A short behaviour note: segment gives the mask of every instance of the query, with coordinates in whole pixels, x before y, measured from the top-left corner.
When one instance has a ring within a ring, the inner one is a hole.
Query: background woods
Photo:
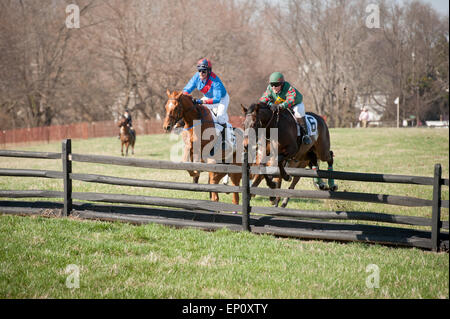
[[[266,87],[269,74],[275,70],[285,73],[286,78],[304,94],[306,109],[327,116],[330,127],[347,126],[356,121],[359,113],[358,101],[373,98],[383,111],[383,120],[396,120],[395,98],[399,97],[401,119],[413,115],[420,120],[437,120],[448,115],[448,67],[449,17],[418,1],[378,1],[350,0],[346,1],[290,0],[271,1],[189,0],[148,1],[94,0],[66,1],[2,0],[0,6],[0,128],[7,129],[87,121],[113,120],[127,106],[135,117],[149,119],[164,115],[165,89],[180,90],[194,73],[197,60],[206,55],[213,61],[213,69],[222,79],[231,95],[230,115],[240,115],[240,103],[247,104],[258,99]],[[80,7],[80,28],[66,28],[66,6],[73,3]],[[379,27],[367,28],[367,17],[374,13],[366,8],[374,2],[379,11]]]

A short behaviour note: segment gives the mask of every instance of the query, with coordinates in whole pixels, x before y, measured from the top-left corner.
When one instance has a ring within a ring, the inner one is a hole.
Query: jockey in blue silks
[[[198,70],[183,89],[183,93],[189,95],[196,89],[203,93],[204,97],[200,99],[194,99],[194,103],[199,104],[203,104],[209,108],[215,117],[215,126],[218,136],[226,127],[225,134],[225,143],[234,148],[233,131],[232,127],[229,123],[229,118],[227,112],[229,101],[229,96],[221,80],[216,74],[212,72],[212,65],[209,59],[204,58],[197,62],[197,70]]]

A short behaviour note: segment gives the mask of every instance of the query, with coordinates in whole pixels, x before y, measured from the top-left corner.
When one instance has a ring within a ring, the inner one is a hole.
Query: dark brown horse
[[[211,145],[216,136],[208,134],[206,130],[210,132],[215,131],[215,125],[211,113],[207,107],[203,105],[194,105],[193,101],[191,96],[185,95],[180,92],[171,92],[167,90],[168,101],[165,106],[166,114],[163,127],[166,132],[170,132],[182,118],[185,124],[182,133],[183,140],[185,144],[185,148],[183,154],[183,161],[196,162],[214,162],[213,158],[204,158],[204,149]],[[209,172],[209,184],[218,184],[226,174],[222,173]],[[231,181],[234,186],[239,186],[242,173],[233,173],[229,174]],[[197,171],[188,171],[193,178],[194,183],[198,183],[200,173]],[[239,204],[239,193],[233,193],[233,204]],[[219,197],[217,193],[211,192],[211,200],[218,201]],[[194,121],[201,121],[200,129],[194,127]],[[236,153],[234,151],[232,163],[237,163],[236,158]],[[200,145],[200,150],[194,150],[194,145]]]
[[[124,156],[124,152],[123,149],[125,144],[126,150],[125,156],[128,156],[128,150],[130,145],[132,149],[132,154],[134,154],[134,147],[136,139],[136,134],[134,131],[132,132],[124,116],[122,116],[120,120],[118,125],[120,128],[121,151],[121,155]]]
[[[268,134],[271,128],[277,128],[278,132],[277,147],[277,156],[276,160],[280,171],[280,176],[288,182],[289,178],[284,168],[286,162],[293,157],[298,152],[299,148],[296,141],[297,139],[297,130],[295,121],[287,110],[281,110],[278,112],[272,112],[265,103],[260,102],[251,105],[248,109],[241,105],[243,111],[245,115],[244,127],[246,132],[244,136],[244,147],[248,149],[249,143],[248,133],[250,129],[257,131],[260,128],[264,128]],[[267,141],[270,141],[270,136],[268,136]],[[273,161],[269,164],[273,166]]]
[[[278,114],[271,111],[266,104],[261,102],[251,105],[247,110],[243,105],[242,108],[246,116],[244,124],[245,129],[272,128],[278,128],[278,149],[283,153],[278,155],[278,165],[280,169],[280,174],[286,181],[284,166],[299,168],[303,168],[307,166],[318,170],[318,160],[325,161],[328,163],[328,170],[333,170],[333,153],[330,149],[330,137],[328,128],[322,117],[310,112],[306,113],[312,129],[316,133],[312,135],[312,142],[309,146],[298,142],[301,141],[303,132],[297,138],[297,127],[295,119],[289,110],[281,110]],[[314,183],[317,188],[322,189],[326,188],[324,182],[319,178],[314,178]],[[328,188],[333,191],[338,188],[333,179],[328,179]],[[288,189],[294,189],[301,177],[294,177]],[[262,176],[256,176],[252,184],[255,188],[262,180]],[[281,188],[282,179],[278,177],[274,179],[276,188]],[[271,198],[273,204],[277,206],[280,199],[276,199]],[[287,198],[283,201],[282,208],[287,205],[289,198]],[[248,140],[244,140],[244,145],[248,148]],[[269,187],[274,188],[273,184],[268,182]],[[270,141],[270,137],[266,140]]]

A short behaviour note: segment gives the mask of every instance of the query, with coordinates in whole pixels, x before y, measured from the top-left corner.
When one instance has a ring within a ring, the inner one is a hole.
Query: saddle
[[[304,128],[299,124],[292,109],[288,109],[291,115],[295,121],[297,129],[297,145],[300,147],[302,144],[303,136],[308,134],[309,133],[310,137],[313,138],[313,136],[317,134],[317,123],[316,119],[312,116],[308,114],[305,114],[305,124],[311,132],[305,132]]]

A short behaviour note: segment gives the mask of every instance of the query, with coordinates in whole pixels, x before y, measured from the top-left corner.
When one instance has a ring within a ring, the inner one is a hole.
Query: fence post
[[[250,191],[249,174],[248,153],[245,149],[243,154],[242,173],[242,227],[244,231],[251,231],[250,224]]]
[[[62,142],[62,156],[63,172],[64,194],[64,201],[63,216],[69,216],[72,209],[72,181],[70,175],[72,172],[71,149],[71,139],[67,139]]]
[[[436,164],[434,171],[433,193],[432,206],[432,230],[431,243],[431,247],[433,251],[439,251],[440,245],[440,229],[442,224],[440,219],[441,209],[441,181],[442,169],[440,164]]]

